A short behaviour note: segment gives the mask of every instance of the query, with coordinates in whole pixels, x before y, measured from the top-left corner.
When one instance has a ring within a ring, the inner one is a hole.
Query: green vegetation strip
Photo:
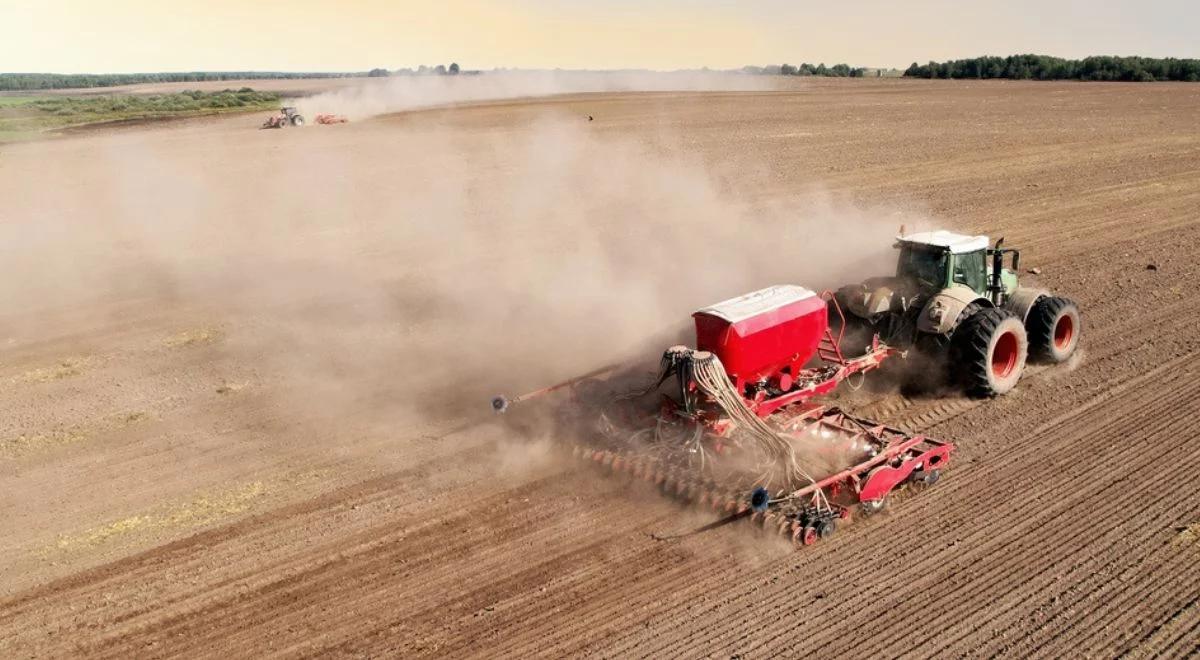
[[[903,74],[907,77],[954,79],[968,78],[975,79],[1001,78],[1008,79],[1113,81],[1143,82],[1166,81],[1200,82],[1200,59],[1096,56],[1073,60],[1041,55],[1026,54],[1003,57],[990,56],[942,62],[933,62],[923,65],[914,62]]]
[[[101,95],[81,97],[55,96],[0,96],[0,142],[33,138],[52,130],[98,123],[192,116],[238,111],[275,109],[279,102],[279,94],[243,89],[215,92],[189,91],[171,94],[151,95]]]
[[[354,73],[305,72],[246,72],[176,72],[154,73],[104,74],[4,73],[0,73],[0,91],[90,88],[152,83],[203,82],[245,80],[299,79],[352,77],[364,74]]]

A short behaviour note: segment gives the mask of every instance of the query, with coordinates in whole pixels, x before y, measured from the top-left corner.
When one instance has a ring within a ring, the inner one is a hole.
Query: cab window
[[[985,293],[987,288],[986,255],[984,250],[954,255],[955,265],[953,276],[953,281],[967,286],[981,295]]]
[[[898,263],[897,274],[901,277],[910,277],[929,286],[940,288],[944,285],[947,256],[945,251],[938,249],[925,249],[908,246],[904,246],[901,250]]]

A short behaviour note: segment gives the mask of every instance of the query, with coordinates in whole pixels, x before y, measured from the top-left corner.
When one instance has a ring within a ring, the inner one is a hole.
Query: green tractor
[[[1065,361],[1076,351],[1082,328],[1080,312],[1075,302],[1040,289],[1022,286],[1018,283],[1019,250],[1004,248],[1002,237],[991,248],[987,237],[962,235],[943,230],[903,235],[903,228],[895,246],[900,251],[895,276],[878,278],[841,288],[835,297],[846,316],[847,341],[878,335],[880,340],[901,350],[913,350],[944,363],[952,380],[974,396],[994,396],[1010,392],[1020,378],[1028,359],[1057,364]],[[1011,268],[1004,268],[1005,255],[1011,256]]]

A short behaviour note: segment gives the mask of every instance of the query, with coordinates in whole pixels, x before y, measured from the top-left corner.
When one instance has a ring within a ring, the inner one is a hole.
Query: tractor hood
[[[891,311],[903,311],[922,293],[922,289],[914,278],[892,276],[872,278],[861,283],[845,286],[838,290],[837,299],[845,312],[854,316],[867,320],[872,320]]]

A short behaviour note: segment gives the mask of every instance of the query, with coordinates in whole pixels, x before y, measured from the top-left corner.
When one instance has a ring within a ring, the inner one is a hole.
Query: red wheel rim
[[[1054,330],[1053,341],[1056,348],[1061,351],[1067,349],[1070,345],[1074,335],[1074,322],[1072,317],[1068,314],[1063,314],[1059,319],[1055,326]]]
[[[1010,376],[1016,367],[1019,351],[1019,344],[1016,334],[1012,332],[1004,332],[997,340],[992,352],[991,367],[995,376],[1002,379]]]
[[[803,545],[813,545],[817,539],[817,533],[814,527],[805,527],[802,532]]]

